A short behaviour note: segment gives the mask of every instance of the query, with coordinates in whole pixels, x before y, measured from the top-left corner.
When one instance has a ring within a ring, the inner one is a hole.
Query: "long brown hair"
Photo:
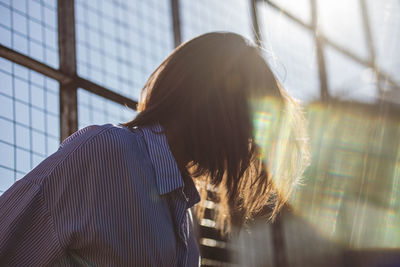
[[[119,125],[131,128],[137,126],[150,125],[158,121],[162,126],[172,121],[179,125],[179,136],[191,160],[187,168],[194,180],[204,202],[207,197],[207,191],[213,191],[214,201],[218,202],[219,207],[215,219],[224,231],[229,233],[232,224],[241,225],[245,219],[263,211],[266,206],[270,206],[270,218],[274,217],[283,204],[288,200],[293,183],[293,175],[285,170],[285,182],[278,189],[279,180],[274,181],[268,171],[269,161],[255,139],[254,112],[251,107],[252,100],[272,98],[279,107],[284,106],[287,114],[291,114],[292,125],[296,125],[296,132],[304,135],[305,131],[301,131],[304,120],[297,104],[279,84],[261,54],[261,50],[242,36],[229,32],[213,32],[202,35],[182,44],[171,53],[151,75],[143,88],[138,106],[138,114],[133,120]],[[197,205],[197,216],[202,219],[204,212],[204,204]],[[306,151],[305,142],[296,142],[296,150]],[[303,153],[302,164],[294,166],[298,169],[303,167],[306,158]],[[299,170],[295,175],[299,177]]]

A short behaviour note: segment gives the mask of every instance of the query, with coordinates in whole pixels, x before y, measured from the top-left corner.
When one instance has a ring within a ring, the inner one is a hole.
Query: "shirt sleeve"
[[[77,217],[73,211],[81,206],[79,202],[73,201],[81,192],[76,187],[72,187],[75,181],[79,181],[84,184],[87,177],[87,166],[85,158],[87,150],[81,150],[89,140],[97,136],[100,132],[109,128],[93,125],[81,129],[64,140],[57,151],[48,157],[22,178],[15,183],[0,196],[0,266],[46,266],[51,265],[64,256],[75,236],[75,228],[70,226],[85,221],[80,221],[85,216]]]
[[[55,232],[51,217],[47,209],[43,194],[43,190],[41,186],[24,178],[15,183],[5,192],[0,197],[0,266],[46,266],[50,265],[56,260],[63,255],[63,250],[59,244],[57,236]]]

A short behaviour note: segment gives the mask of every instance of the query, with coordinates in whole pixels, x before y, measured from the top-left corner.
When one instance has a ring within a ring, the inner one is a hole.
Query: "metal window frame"
[[[361,10],[362,24],[365,35],[369,53],[369,58],[365,59],[355,54],[341,45],[325,36],[324,33],[317,29],[317,0],[310,0],[311,16],[311,23],[306,23],[291,13],[270,0],[256,0],[256,2],[263,2],[267,4],[272,8],[280,12],[285,17],[303,28],[312,32],[316,33],[316,43],[317,59],[319,74],[319,78],[321,83],[320,88],[321,101],[328,101],[331,97],[329,93],[329,89],[327,83],[327,76],[325,68],[325,62],[323,54],[324,47],[328,46],[341,53],[349,58],[366,67],[371,68],[376,72],[379,94],[381,95],[382,91],[379,86],[380,82],[384,81],[390,83],[392,87],[400,90],[400,85],[387,73],[377,68],[373,42],[365,0],[360,0]],[[385,104],[391,108],[398,109],[393,105],[387,103]],[[377,104],[382,105],[381,99],[378,99]]]
[[[71,77],[76,77],[77,75],[76,55],[75,38],[75,27],[74,0],[58,0],[57,7],[58,33],[59,57],[59,71]],[[60,113],[60,138],[63,140],[78,130],[77,89],[78,91],[76,80],[73,78],[66,81],[60,82],[60,95],[59,99]]]
[[[77,130],[77,101],[76,92],[78,87],[97,95],[136,110],[137,101],[124,96],[94,82],[80,77],[76,72],[76,52],[74,10],[74,0],[58,0],[57,12],[58,26],[59,52],[59,60],[60,64],[59,69],[56,69],[7,47],[0,44],[0,56],[56,80],[60,83],[60,141],[62,141],[68,136]],[[361,58],[342,46],[326,37],[323,33],[318,31],[316,37],[316,44],[320,84],[320,93],[322,101],[330,98],[324,59],[323,52],[324,46],[327,45],[351,59],[365,66],[375,70],[378,80],[379,93],[381,94],[380,82],[383,81],[390,83],[394,88],[400,88],[400,86],[389,74],[377,69],[373,42],[365,0],[360,0],[361,12],[365,34],[369,52],[369,58],[365,59]],[[249,0],[251,4],[251,12],[254,36],[257,44],[261,44],[263,38],[259,26],[259,21],[257,15],[257,3],[263,1],[271,7],[279,11],[286,17],[302,27],[310,31],[316,32],[317,23],[316,10],[316,0],[311,0],[311,9],[312,18],[309,24],[304,22],[286,10],[282,8],[270,0]],[[174,40],[175,47],[181,43],[181,32],[179,10],[179,0],[170,0]]]
[[[74,0],[57,0],[57,7],[58,32],[59,58],[59,68],[57,69],[21,53],[0,44],[0,56],[6,59],[58,81],[60,85],[59,95],[60,103],[60,142],[73,133],[78,129],[77,91],[80,88],[107,99],[135,110],[137,106],[137,101],[124,96],[94,82],[81,77],[77,74],[76,57],[75,24],[75,16],[74,12],[75,6]]]

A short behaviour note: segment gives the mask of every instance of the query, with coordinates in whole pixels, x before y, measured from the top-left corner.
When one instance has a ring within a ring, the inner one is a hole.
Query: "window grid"
[[[13,1],[13,4],[0,2],[0,13],[2,18],[0,20],[0,33],[1,43],[6,46],[28,56],[53,67],[58,68],[57,18],[57,10],[54,1],[47,0],[43,1],[33,0],[29,1],[18,0],[20,1]]]
[[[79,129],[92,124],[104,124],[109,123],[116,124],[128,121],[135,117],[136,112],[129,108],[125,107],[99,96],[93,94],[80,88],[78,90],[78,127]]]
[[[182,39],[184,42],[198,35],[211,31],[232,31],[240,34],[249,39],[253,39],[250,6],[250,1],[243,1],[239,0],[229,1],[214,1],[210,0],[202,1],[180,0]],[[220,15],[224,13],[224,17]]]
[[[319,26],[326,37],[337,42],[360,57],[366,60],[369,56],[365,34],[362,23],[360,1],[355,1],[337,0],[334,5],[325,1],[319,1],[317,6],[318,10]],[[339,16],[343,18],[335,21],[337,23],[331,23]],[[349,18],[351,18],[352,23],[349,23]]]
[[[320,37],[323,41],[321,45],[323,55],[326,54],[326,49],[332,48],[350,61],[358,61],[354,64],[360,64],[365,68],[370,68],[376,71],[376,79],[375,84],[379,84],[380,89],[387,92],[374,99],[376,100],[371,102],[371,96],[378,95],[378,92],[373,93],[367,92],[368,96],[362,96],[358,98],[335,98],[326,100],[335,100],[333,99],[356,101],[364,103],[376,103],[382,100],[392,102],[391,98],[399,99],[397,91],[400,87],[397,76],[392,74],[400,70],[398,60],[393,48],[397,41],[393,42],[393,36],[397,36],[398,28],[394,26],[399,24],[399,16],[397,11],[400,8],[395,1],[388,1],[384,3],[377,3],[372,0],[365,0],[366,10],[366,18],[370,21],[372,40],[375,50],[375,54],[368,54],[366,40],[365,36],[368,29],[361,18],[358,2],[352,3],[345,8],[346,12],[350,12],[353,16],[356,25],[349,25],[349,29],[344,22],[345,18],[340,23],[341,30],[333,33],[332,28],[336,23],[329,23],[328,19],[337,19],[337,14],[338,10],[331,10],[336,16],[324,16],[321,19],[322,13],[330,9],[328,3],[321,1],[315,0],[310,3],[315,3],[317,7],[316,13],[318,17],[317,30]],[[317,35],[308,18],[311,11],[306,11],[304,4],[286,0],[261,0],[257,2],[256,9],[261,13],[265,9],[273,9],[279,13],[284,20],[289,20],[309,31],[315,36]],[[357,37],[361,45],[355,48],[349,41],[353,39]],[[320,78],[321,81],[330,80],[332,74],[328,72]],[[328,94],[337,89],[328,87]],[[346,35],[343,31],[353,32],[355,34]],[[344,1],[343,1],[336,4],[344,6]],[[298,13],[294,12],[295,7],[299,8]],[[392,68],[384,68],[390,64]],[[307,4],[307,7],[311,9],[311,5]],[[262,21],[262,16],[259,16],[259,20]],[[314,98],[303,99],[307,101]],[[390,34],[389,29],[394,29]],[[336,2],[330,4],[335,6]],[[354,30],[354,26],[359,27]],[[378,85],[375,89],[378,91]],[[380,27],[380,31],[376,30]],[[268,42],[271,40],[263,40]],[[377,62],[374,66],[373,62]],[[354,9],[351,11],[347,9]]]
[[[172,50],[173,46],[172,33],[172,26],[168,1],[149,1],[133,3],[118,1],[106,1],[76,1],[76,7],[77,65],[79,75],[109,88],[114,91],[134,99],[138,99],[140,91],[146,80],[151,73]]]
[[[58,83],[50,78],[4,59],[1,58],[0,76],[5,85],[0,92],[1,104],[0,123],[2,130],[0,137],[0,143],[2,153],[0,167],[2,173],[6,173],[0,182],[0,194],[6,190],[14,182],[22,177],[39,163],[46,157],[57,150],[59,143],[59,130]]]
[[[303,28],[281,15],[281,13],[265,4],[259,6],[258,11],[261,30],[261,35],[264,39],[262,44],[264,48],[264,56],[285,88],[289,91],[291,95],[300,100],[305,101],[317,100],[320,95],[320,84],[318,74],[318,69],[315,45],[315,36],[309,31]],[[286,33],[291,32],[291,34]]]

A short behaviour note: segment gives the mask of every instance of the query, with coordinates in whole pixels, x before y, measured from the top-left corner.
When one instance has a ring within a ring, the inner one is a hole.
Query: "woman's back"
[[[110,124],[88,126],[78,131],[63,142],[58,151],[47,158],[0,197],[0,262],[9,266],[41,266],[50,264],[60,266],[80,265],[113,266],[184,266],[186,261],[188,266],[199,265],[199,254],[193,231],[191,216],[189,208],[199,201],[199,196],[191,178],[184,182],[171,153],[164,135],[156,134],[154,130],[163,130],[159,124],[138,128],[132,131],[127,128]]]

